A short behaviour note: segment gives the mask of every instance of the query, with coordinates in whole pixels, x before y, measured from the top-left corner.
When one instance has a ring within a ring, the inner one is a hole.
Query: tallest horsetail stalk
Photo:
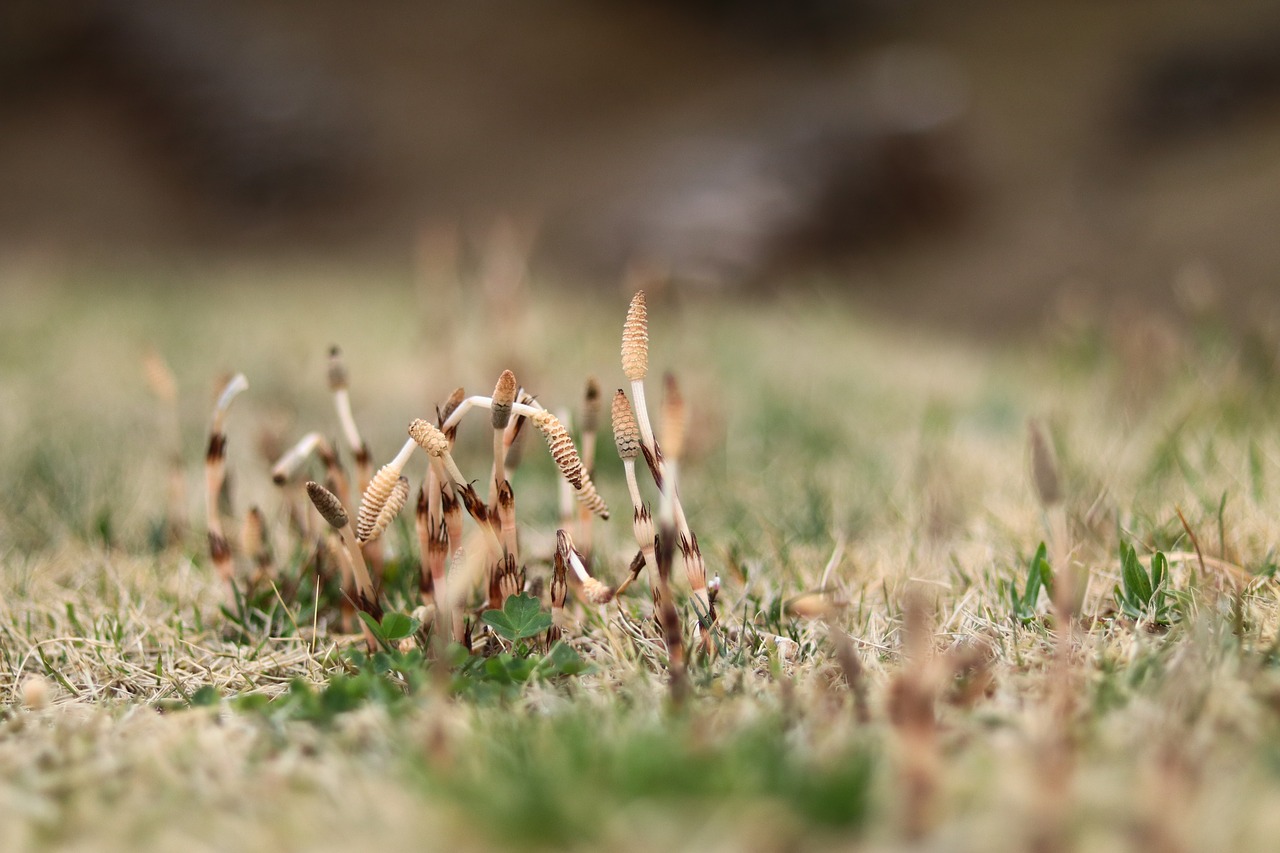
[[[621,361],[624,374],[631,384],[634,408],[634,416],[640,439],[640,446],[661,495],[659,518],[660,528],[668,517],[678,543],[697,612],[699,632],[705,649],[711,648],[709,627],[715,620],[712,597],[707,585],[705,566],[696,537],[689,528],[676,486],[653,433],[645,400],[644,380],[648,372],[649,340],[645,294],[642,290],[633,295],[624,324],[621,347]],[[683,444],[683,405],[677,390],[671,414],[677,415],[680,422],[675,428],[677,448]],[[669,540],[662,545],[669,550],[673,542]]]
[[[362,438],[355,421],[349,395],[348,375],[340,348],[335,345],[330,348],[328,372],[328,382],[334,398],[335,408],[344,436],[356,462],[357,472],[357,489],[363,493],[372,475],[372,461],[370,451],[367,444]]]

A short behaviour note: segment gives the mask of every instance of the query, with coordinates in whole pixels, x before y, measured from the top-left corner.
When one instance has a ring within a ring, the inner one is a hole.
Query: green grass
[[[720,655],[691,664],[689,702],[671,703],[645,584],[604,616],[584,610],[558,650],[539,645],[544,613],[527,608],[498,618],[506,650],[493,658],[395,648],[417,625],[383,621],[388,648],[370,656],[318,619],[315,591],[304,582],[287,597],[267,589],[227,617],[203,545],[200,463],[216,376],[240,369],[252,384],[227,421],[234,511],[260,504],[272,525],[281,578],[305,581],[304,558],[285,534],[285,513],[256,444],[265,429],[290,441],[312,428],[338,432],[324,384],[327,346],[343,345],[357,416],[380,463],[456,384],[484,393],[508,365],[550,408],[574,407],[586,375],[622,388],[617,345],[627,295],[580,296],[537,287],[514,327],[490,329],[480,298],[420,298],[403,282],[272,277],[271,285],[212,272],[180,289],[136,279],[103,291],[73,277],[0,298],[0,636],[0,849],[512,849],[897,849],[1024,850],[1044,825],[1058,826],[1066,849],[1122,849],[1175,837],[1187,849],[1269,850],[1280,825],[1280,600],[1273,580],[1280,541],[1275,340],[1194,326],[1173,349],[1146,353],[1100,319],[1088,328],[1034,330],[1025,340],[985,348],[865,318],[851,301],[812,293],[767,303],[707,296],[651,302],[652,372],[677,371],[693,413],[681,491],[711,574],[722,575]],[[921,840],[913,842],[907,785],[913,740],[891,709],[904,672],[902,623],[909,600],[924,601],[935,662],[964,661],[939,681],[932,753],[938,768]],[[1049,589],[1060,566],[1036,547],[1051,536],[1029,480],[1025,421],[1044,418],[1059,458],[1076,567],[1091,578],[1064,682]],[[165,507],[161,414],[142,381],[140,360],[148,345],[162,351],[177,376],[192,533],[176,548],[155,540]],[[554,466],[533,442],[513,480],[530,576],[546,578],[557,512]],[[606,436],[595,476],[615,518],[598,530],[597,567],[616,582],[633,554],[621,467]],[[410,614],[416,542],[405,518],[390,533],[389,610]],[[870,719],[861,722],[830,631],[847,631],[861,666]],[[785,603],[822,587],[841,605],[827,624],[791,613]],[[1053,806],[1044,805],[1047,751],[1065,740],[1072,756]],[[488,435],[467,424],[458,451],[464,472],[485,470]],[[1242,590],[1223,582],[1223,561],[1255,576]],[[1072,703],[1065,717],[1052,709],[1064,683]]]

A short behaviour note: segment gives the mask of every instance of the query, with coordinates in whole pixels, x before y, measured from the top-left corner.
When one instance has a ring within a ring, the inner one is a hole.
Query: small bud
[[[349,519],[348,515],[340,500],[330,491],[314,481],[308,481],[306,485],[307,494],[320,515],[335,529],[341,529],[347,526]]]
[[[504,370],[500,376],[493,393],[491,408],[493,429],[505,429],[510,419],[513,405],[516,399],[518,388],[515,375],[509,370]]]

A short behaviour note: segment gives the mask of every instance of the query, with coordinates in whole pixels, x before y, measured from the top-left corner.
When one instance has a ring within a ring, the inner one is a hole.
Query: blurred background
[[[1253,319],[1269,304],[1280,251],[1280,6],[1255,0],[1140,2],[1136,0],[791,0],[587,0],[344,3],[333,0],[170,2],[9,0],[0,6],[0,272],[42,264],[216,264],[231,259],[375,266],[406,272],[487,253],[526,259],[539,274],[586,288],[618,288],[628,270],[649,270],[692,288],[766,293],[822,280],[890,313],[977,330],[1014,330],[1075,311],[1141,311],[1153,305]]]

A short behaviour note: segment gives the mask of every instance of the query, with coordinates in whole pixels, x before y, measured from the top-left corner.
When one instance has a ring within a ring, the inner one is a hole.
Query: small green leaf
[[[481,614],[481,619],[502,637],[512,642],[536,636],[544,631],[552,625],[551,616],[542,611],[539,600],[524,594],[507,597],[502,611],[488,610]]]
[[[563,642],[557,642],[550,650],[542,662],[541,670],[546,674],[557,675],[577,675],[589,669],[590,665],[571,647]]]
[[[1122,545],[1122,573],[1127,595],[1136,605],[1147,605],[1151,600],[1153,591],[1151,587],[1150,578],[1139,562],[1134,548],[1129,545]]]
[[[381,625],[381,634],[389,642],[395,642],[408,637],[415,633],[419,626],[418,621],[403,613],[392,612],[384,615]]]
[[[189,702],[192,707],[209,707],[216,706],[220,700],[220,695],[216,688],[210,685],[205,685],[196,690],[190,697]]]
[[[1042,567],[1047,565],[1046,555],[1047,551],[1045,543],[1041,542],[1030,562],[1023,602],[1027,609],[1034,610],[1037,605],[1044,577],[1044,571]]]
[[[1152,557],[1151,566],[1151,576],[1153,589],[1160,589],[1167,576],[1168,571],[1167,564],[1167,559],[1162,552],[1157,551]]]
[[[383,634],[382,627],[374,617],[363,611],[357,611],[357,615],[377,640],[383,644],[387,644],[387,639]]]

